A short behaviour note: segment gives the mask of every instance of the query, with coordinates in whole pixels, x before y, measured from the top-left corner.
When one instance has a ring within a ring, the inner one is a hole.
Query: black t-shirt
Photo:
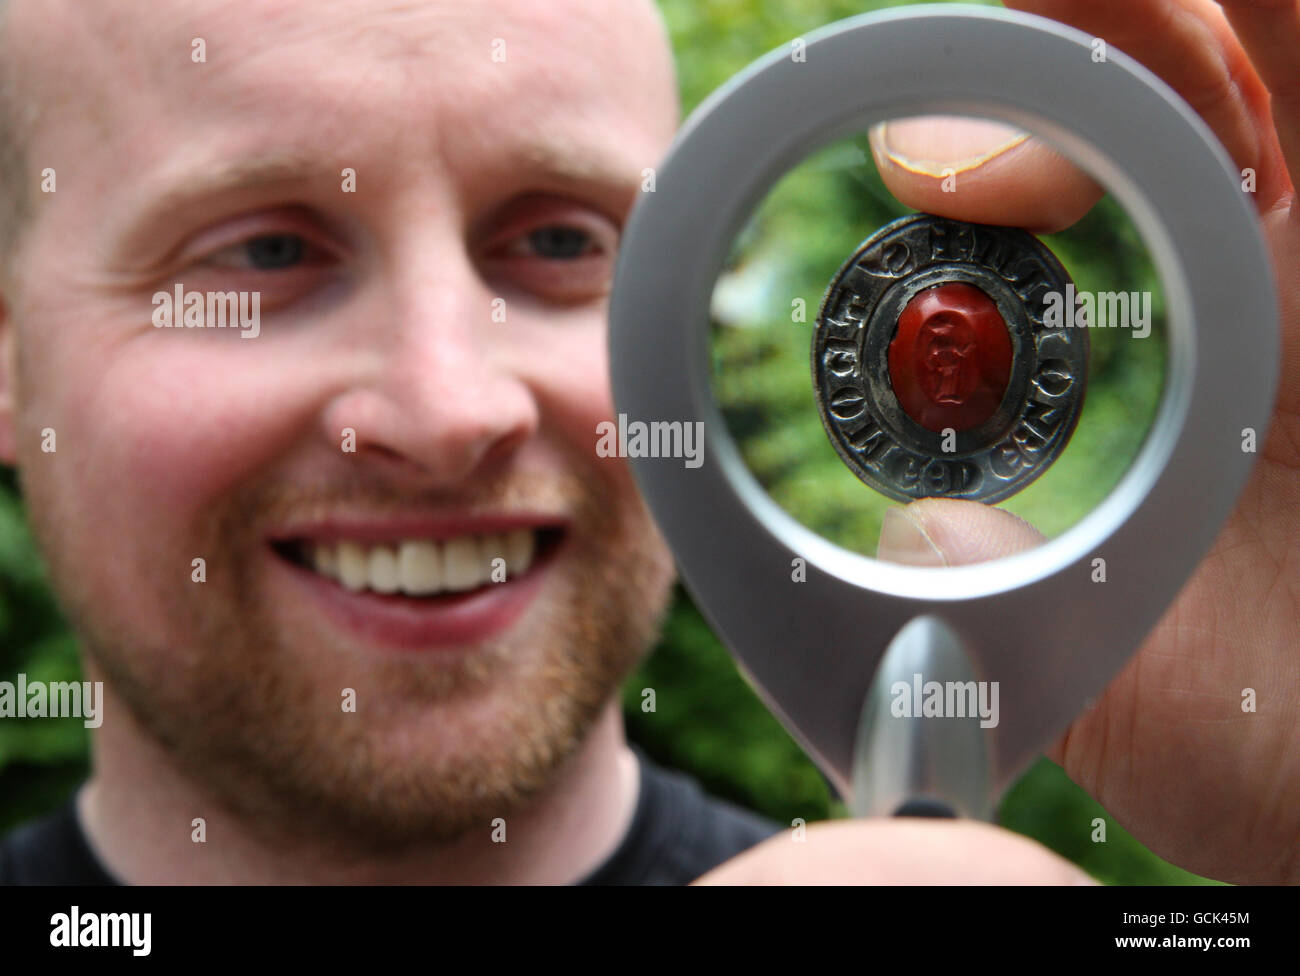
[[[685,884],[777,832],[779,825],[706,794],[686,775],[659,767],[636,749],[641,772],[641,787],[631,826],[613,855],[579,884]],[[80,826],[74,801],[70,800],[53,814],[18,828],[0,843],[0,884],[112,885],[120,883],[105,870],[91,849]]]

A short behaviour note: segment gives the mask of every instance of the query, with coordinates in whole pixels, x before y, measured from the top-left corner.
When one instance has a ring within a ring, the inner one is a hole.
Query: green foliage
[[[26,526],[11,472],[0,468],[0,680],[13,681],[18,673],[26,673],[29,679],[49,682],[81,680],[75,644],[49,593],[44,570]],[[0,832],[57,804],[86,774],[88,737],[81,718],[27,720],[0,720]]]
[[[758,810],[786,824],[798,816],[809,822],[829,816],[832,795],[824,778],[740,676],[731,659],[685,594],[680,592],[658,648],[623,690],[629,735],[662,763],[690,770],[709,791]],[[654,689],[654,712],[648,711],[645,689]]]
[[[842,19],[888,8],[915,5],[915,0],[658,0],[669,29],[677,56],[678,74],[684,109],[689,112],[717,87],[761,56],[815,30]],[[971,0],[978,5],[997,6],[995,0]]]

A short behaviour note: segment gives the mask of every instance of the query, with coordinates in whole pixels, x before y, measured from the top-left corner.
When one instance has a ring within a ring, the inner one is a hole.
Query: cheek
[[[320,369],[304,355],[288,356],[273,343],[239,339],[238,334],[213,335],[163,331],[105,340],[47,342],[30,369],[33,396],[23,405],[24,427],[55,427],[58,447],[53,456],[28,449],[22,463],[24,482],[34,487],[28,509],[64,601],[84,620],[116,621],[146,645],[165,646],[192,612],[189,602],[201,593],[191,585],[191,560],[196,557],[236,559],[243,547],[235,486],[256,478],[289,446],[313,415],[311,374],[319,387]],[[209,589],[201,597],[210,603],[219,595]]]
[[[146,354],[116,363],[99,387],[86,421],[96,427],[99,461],[160,499],[184,504],[184,499],[218,494],[245,474],[278,438],[277,427],[284,425],[283,398],[273,383],[258,382],[265,370],[255,357],[238,355],[237,351],[185,348],[187,336],[170,337],[178,348],[149,350]]]
[[[224,494],[285,448],[308,415],[307,387],[298,377],[304,366],[277,354],[273,346],[237,336],[149,330],[106,342],[69,332],[69,342],[45,342],[40,362],[31,364],[33,397],[22,409],[30,426],[56,428],[58,493],[76,503],[62,506],[64,518],[84,522],[93,514],[92,524],[79,527],[85,534],[117,535],[116,544],[129,548],[128,533],[159,540],[180,535]]]
[[[533,328],[531,335],[523,336],[517,366],[539,399],[550,435],[562,442],[565,454],[584,472],[594,472],[602,481],[607,492],[612,489],[620,494],[636,492],[631,472],[625,459],[599,457],[596,451],[599,424],[615,419],[609,376],[607,334],[603,310],[600,315],[575,326],[540,326]]]
[[[175,348],[152,348],[146,354],[116,363],[86,405],[94,413],[83,420],[95,428],[97,462],[168,510],[185,510],[200,501],[221,495],[281,448],[298,420],[291,392],[260,357],[240,350],[203,348],[187,336],[168,336]]]

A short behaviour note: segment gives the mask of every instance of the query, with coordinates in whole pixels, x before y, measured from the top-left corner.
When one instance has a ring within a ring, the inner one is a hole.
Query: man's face
[[[29,180],[53,168],[57,191],[38,194],[5,294],[14,414],[0,413],[0,450],[18,465],[38,539],[93,665],[188,776],[243,813],[376,845],[454,834],[545,784],[651,639],[671,580],[671,563],[621,461],[595,457],[596,425],[612,413],[605,359],[606,298],[621,221],[677,124],[671,61],[649,4],[549,0],[291,0],[254,4],[200,0],[140,6],[42,1],[11,10],[6,54],[41,115],[28,144]],[[155,293],[260,292],[260,331],[154,327]],[[507,582],[489,580],[496,555],[510,560]],[[56,451],[42,451],[44,429],[54,429]]]

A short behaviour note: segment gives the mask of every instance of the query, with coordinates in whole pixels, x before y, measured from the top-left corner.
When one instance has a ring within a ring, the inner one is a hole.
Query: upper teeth
[[[517,577],[530,567],[535,552],[535,530],[517,529],[504,534],[468,535],[441,541],[418,539],[375,545],[346,541],[334,543],[309,543],[307,550],[308,560],[318,572],[354,591],[367,589],[382,594],[402,593],[413,596],[426,596],[444,592],[463,592],[488,582],[498,581]]]

